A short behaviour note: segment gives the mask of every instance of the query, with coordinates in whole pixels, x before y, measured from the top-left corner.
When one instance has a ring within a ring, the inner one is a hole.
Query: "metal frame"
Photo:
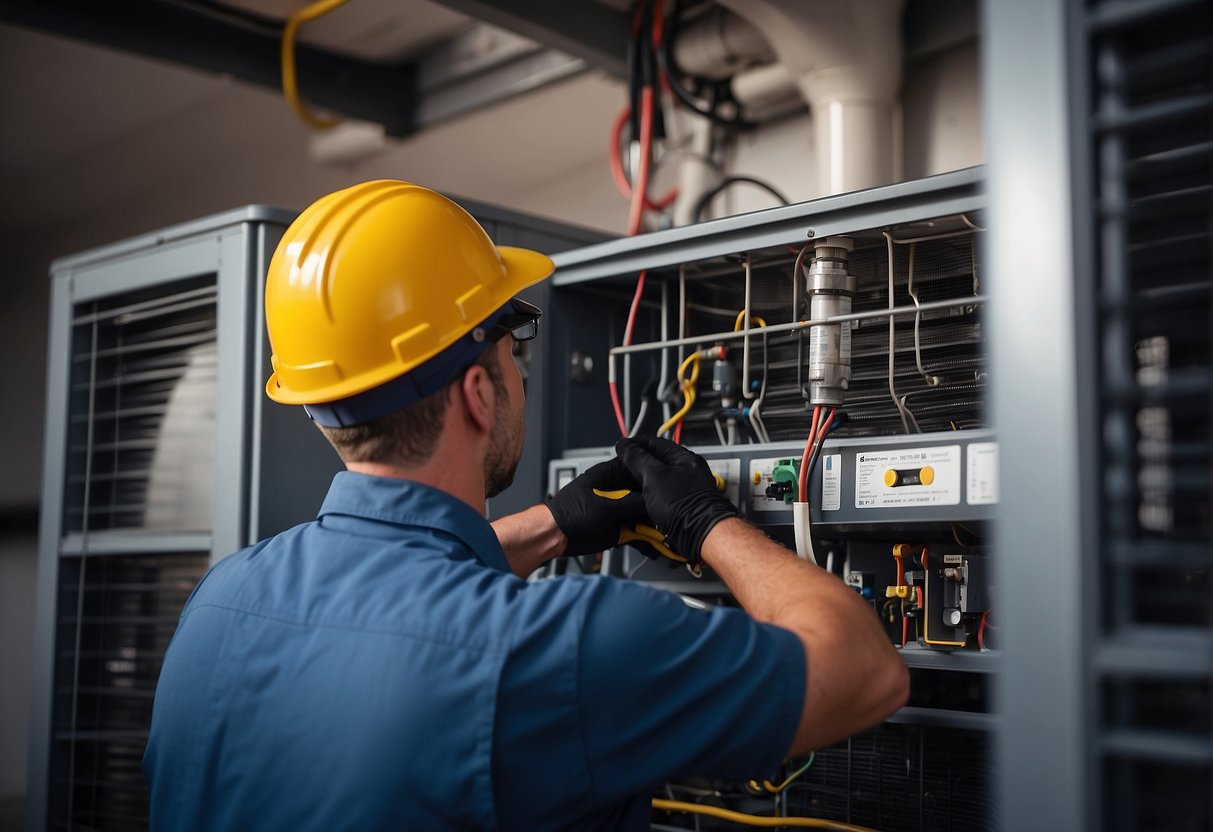
[[[1083,614],[1093,589],[1091,503],[1096,490],[1093,444],[1097,431],[1081,429],[1096,424],[1079,403],[1091,401],[1090,298],[1074,276],[1082,274],[1074,197],[1076,192],[1067,84],[1072,64],[1066,4],[1048,0],[1012,3],[988,0],[982,5],[985,31],[997,34],[984,40],[985,134],[987,138],[989,199],[986,274],[992,300],[989,311],[991,376],[999,380],[991,389],[993,423],[1003,445],[1000,518],[995,530],[998,584],[1002,597],[1021,601],[998,607],[1004,660],[994,691],[1002,722],[997,750],[1001,829],[1094,829],[1089,748],[1093,703],[1085,681],[1091,632]]]
[[[604,278],[675,266],[684,263],[786,245],[801,245],[809,239],[848,234],[942,216],[970,213],[986,207],[982,189],[983,177],[982,168],[970,168],[926,178],[804,202],[617,240],[555,256],[557,269],[552,281],[555,286],[564,287]]]

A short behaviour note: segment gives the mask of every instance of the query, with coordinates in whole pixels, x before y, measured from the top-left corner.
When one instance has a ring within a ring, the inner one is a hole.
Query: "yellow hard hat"
[[[272,372],[265,389],[274,402],[306,405],[314,420],[331,425],[355,424],[404,406],[434,390],[437,377],[450,381],[448,371],[471,363],[487,346],[483,326],[517,318],[515,293],[548,277],[555,267],[547,256],[530,250],[494,245],[479,223],[456,203],[429,189],[402,181],[382,180],[359,184],[322,197],[302,212],[286,231],[269,264],[265,297],[266,322],[272,349]]]

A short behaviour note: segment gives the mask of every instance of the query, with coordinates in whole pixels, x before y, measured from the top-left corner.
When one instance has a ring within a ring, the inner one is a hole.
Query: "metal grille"
[[[216,289],[213,275],[76,306],[73,321],[69,446],[64,531],[93,532],[107,529],[140,528],[181,531],[209,531],[214,447],[214,412],[216,388]]]
[[[141,761],[148,734],[154,689],[164,654],[186,599],[209,565],[208,553],[164,555],[126,555],[63,558],[60,563],[53,722],[54,751],[49,804],[54,828],[113,830],[146,829],[148,806]]]
[[[732,793],[733,784],[712,784],[712,788],[687,789],[683,794],[675,784],[672,794],[679,799],[720,804],[763,817],[778,812],[790,817],[808,817],[854,824],[887,832],[981,832],[992,828],[992,781],[990,771],[990,738],[984,732],[887,723],[844,742],[816,751],[811,766],[777,798]],[[735,823],[719,822],[710,817],[690,819],[683,813],[660,819],[664,828],[722,830],[739,828]],[[799,760],[788,762],[788,771],[799,767]]]
[[[1101,512],[1101,604],[1097,611],[1096,683],[1101,710],[1095,749],[1102,783],[1102,811],[1107,829],[1209,828],[1211,743],[1209,709],[1213,648],[1210,636],[1210,392],[1210,256],[1211,200],[1213,31],[1207,2],[1093,2],[1087,5],[1089,120],[1091,178],[1094,183],[1095,283],[1099,303],[1102,500]]]
[[[925,730],[919,727],[887,724],[841,744],[818,752],[803,784],[795,787],[788,799],[789,813],[844,821],[892,832],[896,830],[963,830],[975,832],[992,828],[992,806],[989,777],[989,738],[982,732],[942,729]]]

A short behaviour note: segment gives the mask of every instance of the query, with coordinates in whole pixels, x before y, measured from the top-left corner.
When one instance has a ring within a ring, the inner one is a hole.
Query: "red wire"
[[[615,416],[622,437],[627,437],[628,432],[624,418],[620,401],[616,381],[609,381],[609,392]]]
[[[631,207],[629,215],[628,230],[629,235],[639,234],[642,228],[645,199],[649,183],[652,145],[653,115],[653,90],[648,86],[641,91],[640,144],[641,142],[639,167],[633,189]]]
[[[982,613],[977,633],[977,638],[979,649],[984,650],[984,633],[987,623],[988,617],[992,610],[988,609]]]
[[[677,444],[681,444],[681,437],[683,422],[679,421],[674,430],[673,437],[673,441]]]
[[[644,196],[647,190],[649,173],[649,159],[651,152],[653,104],[652,89],[647,87],[641,93],[641,157],[636,186],[633,190],[631,208],[629,218],[629,235],[637,235],[641,229],[644,210]],[[636,313],[644,288],[644,273],[640,274],[638,280],[624,335],[624,346],[629,346]],[[623,436],[627,435],[627,424],[620,405],[616,382],[609,382],[610,393],[617,423]]]
[[[632,339],[635,321],[645,285],[646,272],[641,272],[638,278],[634,295],[625,327],[623,342],[624,347],[630,345]],[[612,404],[618,426],[622,436],[628,436],[628,431],[626,422],[621,406],[616,382],[610,381],[609,387]]]
[[[807,483],[809,461],[818,429],[818,424],[821,411],[821,407],[814,407],[810,431],[802,457],[801,465],[798,480],[798,502],[808,502]]]
[[[676,189],[655,203],[647,195],[652,154],[654,91],[650,85],[641,90],[640,107],[640,157],[635,186],[630,186],[623,171],[620,150],[623,126],[631,115],[630,107],[625,107],[613,124],[610,158],[612,176],[623,194],[631,198],[628,227],[628,235],[637,235],[642,229],[645,209],[660,210],[673,202],[677,195]],[[646,272],[640,272],[624,332],[623,346],[630,345],[637,315],[645,284]],[[609,381],[609,389],[612,405],[621,435],[627,436],[628,431],[615,381]],[[655,22],[654,43],[659,45],[661,29],[664,23],[663,0],[655,0],[653,13]],[[633,35],[639,31],[645,3],[641,2],[637,7],[633,20]],[[680,440],[682,422],[675,429],[675,442]]]
[[[614,183],[621,195],[630,200],[633,195],[632,185],[628,180],[623,166],[621,146],[624,127],[631,114],[631,107],[626,105],[612,124],[609,152],[609,166]],[[678,188],[675,186],[660,199],[655,201],[646,194],[645,199],[645,207],[651,211],[662,211],[671,206],[678,196]]]

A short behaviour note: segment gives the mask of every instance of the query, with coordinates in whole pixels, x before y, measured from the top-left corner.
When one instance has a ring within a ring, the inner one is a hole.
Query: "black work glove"
[[[639,483],[633,478],[620,460],[616,458],[591,467],[546,501],[558,526],[568,540],[564,555],[574,556],[601,552],[618,544],[622,528],[651,523],[646,510]],[[631,492],[623,496],[618,493],[625,490]],[[606,495],[595,494],[595,488]]]
[[[707,463],[702,457],[668,440],[650,435],[618,440],[616,447],[618,457],[643,488],[644,503],[657,528],[666,536],[673,549],[695,564],[701,560],[700,551],[707,534],[719,521],[739,515],[737,509],[716,487],[715,477]]]

